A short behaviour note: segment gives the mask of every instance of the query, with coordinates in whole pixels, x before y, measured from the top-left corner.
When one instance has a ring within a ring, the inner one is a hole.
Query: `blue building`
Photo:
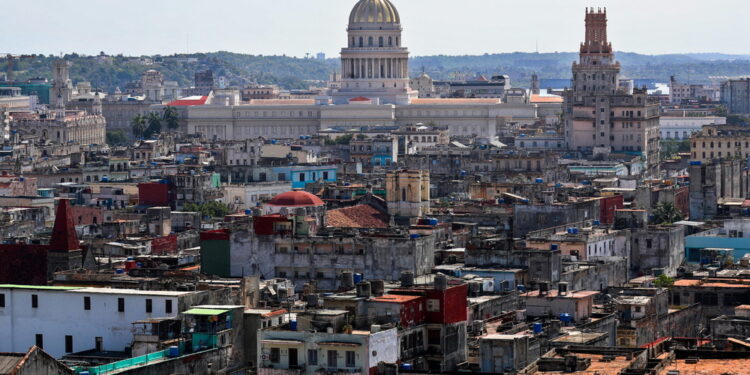
[[[305,187],[307,183],[312,183],[320,181],[333,182],[337,182],[337,167],[334,165],[298,165],[294,166],[262,167],[253,169],[253,181],[291,181],[293,189],[301,189]]]
[[[730,259],[735,262],[750,252],[750,219],[735,219],[731,220],[725,220],[723,228],[716,228],[685,237],[686,258],[688,263],[695,263],[708,264],[725,261]]]

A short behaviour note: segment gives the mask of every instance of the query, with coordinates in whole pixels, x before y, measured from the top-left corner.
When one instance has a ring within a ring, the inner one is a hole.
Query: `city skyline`
[[[225,51],[261,55],[284,55],[301,57],[323,51],[329,57],[335,57],[346,43],[344,29],[353,0],[288,0],[280,4],[255,1],[222,1],[220,7],[191,0],[180,2],[170,0],[153,3],[137,0],[124,4],[99,2],[91,0],[77,1],[78,7],[70,7],[68,3],[43,0],[28,4],[6,4],[8,21],[0,25],[1,53],[39,53],[50,54],[69,53],[96,54],[103,51],[109,54],[142,55]],[[512,52],[574,52],[582,38],[581,15],[585,7],[607,7],[610,21],[610,37],[616,50],[646,54],[705,53],[750,54],[750,47],[738,44],[740,39],[717,36],[750,34],[750,26],[742,19],[743,7],[750,11],[750,5],[721,0],[709,4],[696,1],[670,1],[650,2],[639,0],[629,2],[537,0],[519,3],[504,1],[474,0],[462,2],[459,8],[447,0],[393,0],[401,13],[404,30],[404,44],[410,47],[413,56],[436,55],[471,55]],[[29,14],[38,16],[45,20],[31,28],[23,25]],[[116,14],[118,19],[104,18],[101,14]]]

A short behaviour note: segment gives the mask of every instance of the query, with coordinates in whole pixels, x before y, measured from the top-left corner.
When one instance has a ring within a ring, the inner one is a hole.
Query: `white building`
[[[703,117],[670,117],[664,116],[660,118],[660,136],[662,140],[687,140],[694,133],[700,132],[704,125],[726,125],[726,117],[711,116]]]
[[[69,353],[95,349],[101,351],[122,351],[132,345],[131,323],[150,318],[176,317],[186,297],[196,292],[152,291],[121,289],[34,286],[0,285],[0,330],[4,337],[0,342],[0,352],[24,352],[30,347],[36,345],[43,348],[49,354],[57,358]]]
[[[291,375],[290,369],[303,368],[293,373],[300,375],[312,375],[321,373],[321,368],[327,369],[327,373],[339,373],[362,374],[373,373],[379,362],[394,363],[398,361],[399,346],[396,328],[378,332],[354,331],[351,334],[267,329],[259,332],[260,343],[258,375]]]
[[[342,79],[328,96],[319,96],[312,99],[278,99],[252,100],[247,104],[230,106],[208,105],[193,105],[188,109],[187,133],[200,133],[208,137],[225,140],[262,137],[271,138],[295,138],[301,135],[315,134],[318,130],[341,126],[357,126],[433,124],[447,128],[451,135],[494,137],[506,123],[532,124],[539,118],[536,103],[504,103],[500,98],[418,98],[418,93],[410,87],[407,48],[403,45],[401,20],[397,10],[390,0],[361,0],[354,6],[349,19],[347,45],[341,52]],[[561,110],[561,103],[556,103],[557,112]]]
[[[255,182],[244,185],[226,185],[222,187],[223,193],[222,202],[230,207],[234,210],[247,210],[258,206],[258,204],[269,200],[279,194],[292,190],[292,183],[289,181],[274,181],[272,182]]]

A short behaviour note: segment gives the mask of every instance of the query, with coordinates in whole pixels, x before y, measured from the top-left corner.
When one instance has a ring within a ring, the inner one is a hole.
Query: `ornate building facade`
[[[597,154],[622,153],[642,156],[647,168],[657,167],[659,159],[659,105],[650,100],[645,89],[636,89],[631,93],[619,85],[620,64],[615,59],[612,46],[607,37],[607,19],[606,10],[597,9],[586,9],[586,30],[585,41],[581,44],[579,61],[572,65],[572,88],[565,93],[564,120],[566,141],[570,149]]]
[[[417,97],[417,93],[409,87],[408,49],[401,45],[402,28],[399,13],[389,0],[361,0],[354,7],[350,15],[348,29],[348,46],[341,50],[341,88],[333,93],[334,104],[347,104],[352,98],[363,97],[376,99],[385,104],[408,104],[410,100]]]
[[[499,98],[418,98],[418,92],[410,87],[408,61],[409,51],[403,45],[401,18],[391,0],[358,0],[350,13],[346,45],[341,52],[342,79],[328,94],[311,99],[279,99],[253,100],[243,105],[198,105],[189,107],[187,111],[187,132],[201,134],[213,139],[244,139],[262,136],[283,138],[314,134],[323,129],[358,126],[432,124],[446,128],[451,135],[493,137],[509,123],[532,124],[539,118],[536,104],[528,102],[505,103]]]

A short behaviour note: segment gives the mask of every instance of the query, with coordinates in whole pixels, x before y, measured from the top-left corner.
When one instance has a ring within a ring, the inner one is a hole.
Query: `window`
[[[270,357],[271,364],[272,363],[279,363],[280,359],[280,348],[271,348]]]
[[[335,368],[338,366],[337,363],[337,351],[335,350],[328,350],[327,353],[327,364],[329,368]]]
[[[305,173],[300,173],[299,176],[299,181],[305,181]]]
[[[652,241],[651,239],[647,239],[646,242],[646,247],[650,249],[651,247],[652,249]]]
[[[31,299],[32,308],[38,308],[38,295],[34,294],[32,294]]]
[[[431,345],[441,345],[441,333],[440,329],[429,329],[428,332],[428,344]]]
[[[73,337],[70,335],[66,335],[65,338],[65,351],[66,353],[70,353],[73,352]]]
[[[354,367],[355,365],[355,352],[353,351],[347,351],[346,354],[346,367]]]
[[[4,308],[5,306],[5,294],[0,294],[0,308]]]
[[[118,312],[124,312],[125,310],[125,302],[124,298],[118,298]]]
[[[295,348],[289,348],[288,351],[288,363],[289,367],[294,367],[298,366],[298,350]]]
[[[172,313],[172,300],[166,300],[165,303],[165,313],[169,314]]]
[[[38,347],[43,349],[43,334],[36,334],[35,337],[35,345]]]
[[[146,299],[146,313],[152,313],[153,311],[153,306],[152,299]]]
[[[308,352],[308,365],[317,366],[318,364],[318,352],[317,350],[309,349]]]
[[[103,349],[103,338],[101,337],[95,337],[95,350],[99,352],[101,352]]]
[[[84,310],[91,310],[91,299],[89,296],[85,296],[84,299]]]

